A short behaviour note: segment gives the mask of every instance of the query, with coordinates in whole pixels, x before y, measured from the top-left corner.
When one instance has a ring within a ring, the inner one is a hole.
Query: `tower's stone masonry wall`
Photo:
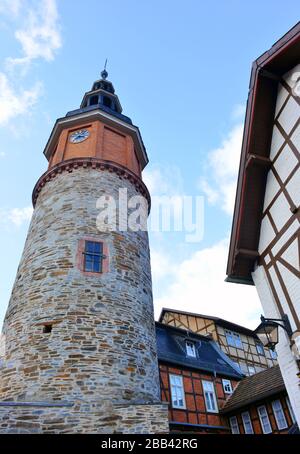
[[[167,405],[160,403],[146,405],[117,405],[113,406],[110,402],[94,403],[83,403],[78,402],[73,404],[61,404],[61,406],[48,406],[45,404],[0,404],[0,433],[41,433],[46,434],[57,433],[61,434],[76,433],[86,434],[93,433],[103,434],[126,433],[146,434],[157,433],[168,433],[169,429],[168,424],[168,409]]]
[[[159,401],[159,383],[153,311],[149,249],[147,232],[98,232],[96,225],[96,218],[100,210],[95,207],[98,197],[111,195],[117,202],[120,188],[127,188],[128,197],[139,195],[134,185],[126,179],[106,170],[78,168],[72,172],[63,172],[47,183],[39,194],[17,275],[4,324],[5,345],[0,370],[0,401],[58,402],[63,401],[72,403],[77,400],[87,402],[99,400],[99,406],[106,399],[119,404],[150,403]],[[109,265],[107,272],[100,275],[85,275],[78,266],[78,244],[85,236],[106,243]],[[44,323],[52,323],[52,333],[43,333]],[[54,415],[57,410],[43,410]]]

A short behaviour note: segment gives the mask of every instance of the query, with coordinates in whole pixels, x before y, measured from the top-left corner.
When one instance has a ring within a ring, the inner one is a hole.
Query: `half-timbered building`
[[[278,365],[246,378],[239,382],[236,388],[226,401],[221,411],[230,428],[232,434],[284,434],[298,432],[298,429],[295,418],[286,390],[279,366]]]
[[[218,317],[199,314],[171,309],[163,308],[160,316],[159,321],[168,325],[187,330],[206,336],[211,336],[213,340],[217,343],[224,353],[230,357],[240,368],[243,374],[247,375],[251,375],[277,364],[277,358],[276,353],[262,345],[254,331]]]
[[[288,334],[284,329],[279,328],[279,340],[276,350],[281,371],[298,424],[300,424],[300,372],[299,367],[300,349],[300,168],[300,24],[300,22],[253,63],[247,107],[231,239],[227,271],[227,280],[231,282],[251,284],[256,286],[266,317],[283,320],[286,315],[291,327],[292,334]]]
[[[169,418],[170,432],[218,433],[229,433],[229,428],[225,419],[221,417],[220,410],[225,404],[227,398],[233,391],[238,383],[243,377],[239,369],[232,360],[226,356],[216,343],[210,338],[157,322],[156,329],[158,358],[160,374],[161,396],[162,402],[169,402]]]

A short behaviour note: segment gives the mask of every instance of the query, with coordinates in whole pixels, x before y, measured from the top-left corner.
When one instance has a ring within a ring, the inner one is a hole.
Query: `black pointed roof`
[[[244,375],[240,372],[235,364],[220,348],[211,338],[193,333],[185,330],[161,323],[156,322],[156,333],[158,357],[159,361],[188,368],[209,372],[226,377],[234,378],[238,380],[243,378]],[[192,341],[195,344],[196,358],[187,356],[186,351],[186,340]]]
[[[93,84],[91,90],[85,93],[81,102],[80,109],[78,109],[68,112],[66,116],[71,116],[90,111],[99,109],[127,123],[132,124],[132,122],[130,118],[122,114],[122,107],[118,97],[115,93],[114,87],[111,81],[107,80],[108,73],[105,68],[101,73],[101,79],[96,80]]]

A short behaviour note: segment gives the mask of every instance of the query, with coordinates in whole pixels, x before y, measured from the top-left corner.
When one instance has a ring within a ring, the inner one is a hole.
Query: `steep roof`
[[[269,159],[274,117],[277,95],[278,84],[284,74],[299,64],[300,46],[300,21],[294,27],[253,63],[252,68],[247,105],[237,189],[227,269],[227,282],[253,284],[251,273],[258,256],[258,246],[262,213],[266,184],[266,178],[270,165]]]
[[[226,356],[214,341],[204,336],[198,335],[191,332],[160,323],[156,322],[156,332],[158,356],[159,361],[184,367],[190,369],[194,369],[208,372],[237,379],[241,379],[243,376],[233,361]],[[196,352],[196,358],[191,357],[186,355],[186,340],[194,341]]]
[[[162,322],[164,317],[165,313],[171,312],[172,313],[176,313],[189,316],[202,318],[214,321],[216,325],[218,325],[230,330],[248,335],[252,337],[257,338],[257,336],[254,332],[254,331],[250,329],[240,325],[234,323],[216,316],[205,315],[196,313],[183,311],[175,309],[166,308],[162,308],[161,313],[159,318],[159,322]]]
[[[222,409],[222,413],[228,413],[232,411],[276,394],[285,390],[285,387],[279,366],[278,365],[248,377],[239,382],[233,393],[228,399]]]

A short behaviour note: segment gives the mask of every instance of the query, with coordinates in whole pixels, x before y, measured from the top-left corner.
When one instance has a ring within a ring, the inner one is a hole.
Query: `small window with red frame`
[[[86,240],[84,249],[83,253],[84,257],[83,262],[83,270],[86,272],[99,273],[103,273],[103,261],[106,257],[103,252],[103,243],[94,241]]]

